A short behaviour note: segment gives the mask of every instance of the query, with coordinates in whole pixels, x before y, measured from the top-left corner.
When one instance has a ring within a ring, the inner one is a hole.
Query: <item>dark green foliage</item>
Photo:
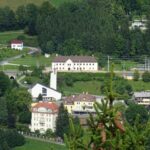
[[[7,110],[6,99],[4,97],[0,97],[0,124],[6,124],[7,122],[8,113]]]
[[[14,148],[14,147],[23,145],[25,142],[25,140],[23,136],[19,134],[18,133],[17,131],[13,130],[0,130],[0,150],[10,150],[10,148]]]
[[[0,72],[0,96],[3,96],[8,89],[9,89],[11,84],[8,76],[6,75],[2,72]]]
[[[63,104],[61,104],[59,108],[58,116],[56,122],[56,134],[55,132],[56,136],[63,138],[62,139],[64,138],[64,134],[68,134],[69,130],[68,132],[69,128],[69,116],[67,110],[65,109]]]
[[[134,104],[130,104],[127,109],[125,113],[126,118],[128,122],[132,125],[134,125],[134,124],[138,115],[139,118],[139,124],[143,124],[147,123],[147,122],[149,118],[148,112],[144,106]]]
[[[142,80],[145,82],[150,82],[150,72],[146,71],[142,74]]]
[[[135,70],[133,76],[134,81],[138,81],[139,79],[140,75],[138,71],[139,70]]]
[[[31,112],[28,110],[24,111],[19,114],[19,122],[23,124],[30,124],[31,122]]]
[[[41,95],[40,93],[37,99],[37,101],[42,101],[43,99],[42,93]]]

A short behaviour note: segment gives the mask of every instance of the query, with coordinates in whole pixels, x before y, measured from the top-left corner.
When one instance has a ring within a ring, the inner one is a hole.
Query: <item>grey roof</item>
[[[92,56],[58,56],[54,58],[53,62],[65,62],[69,59],[73,61],[74,62],[97,62],[97,60]]]
[[[88,94],[81,94],[77,95],[74,95],[67,97],[64,99],[64,103],[70,105],[68,104],[72,105],[75,101],[80,101],[91,102],[95,102],[96,101],[96,97],[92,95]]]
[[[149,98],[150,98],[150,91],[143,91],[141,92],[134,92],[134,97],[140,98],[144,98],[142,97],[147,98],[145,97]]]

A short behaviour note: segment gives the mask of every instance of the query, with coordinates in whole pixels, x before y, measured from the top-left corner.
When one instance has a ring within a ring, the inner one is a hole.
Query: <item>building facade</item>
[[[28,90],[31,94],[33,101],[36,101],[40,94],[42,95],[44,101],[47,101],[56,100],[56,101],[61,99],[62,95],[62,94],[54,89],[47,87],[38,83],[37,84],[32,87],[32,88]]]
[[[73,95],[65,98],[64,101],[64,105],[65,107],[68,111],[68,113],[73,114],[85,114],[89,112],[95,112],[94,108],[93,106],[96,101],[96,97],[87,93],[85,94]]]
[[[54,69],[58,71],[66,71],[83,72],[89,72],[98,71],[98,63],[96,59],[94,57],[90,56],[58,56],[53,60],[52,65],[52,70]]]
[[[22,50],[23,50],[23,42],[19,40],[14,40],[12,41],[11,42],[11,49]]]
[[[41,134],[42,133],[45,133],[48,129],[52,129],[50,130],[55,131],[56,124],[56,120],[58,113],[58,107],[55,103],[51,102],[40,102],[36,104],[32,107],[31,111],[32,113],[31,121],[31,125],[30,128],[31,132],[36,132],[34,131],[39,130]]]
[[[140,92],[134,92],[133,97],[134,100],[137,104],[146,106],[150,106],[150,91],[144,91]]]

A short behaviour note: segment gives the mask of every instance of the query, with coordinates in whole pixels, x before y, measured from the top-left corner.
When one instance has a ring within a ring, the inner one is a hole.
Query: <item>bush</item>
[[[146,71],[145,71],[142,76],[142,78],[144,82],[150,82],[150,72]]]

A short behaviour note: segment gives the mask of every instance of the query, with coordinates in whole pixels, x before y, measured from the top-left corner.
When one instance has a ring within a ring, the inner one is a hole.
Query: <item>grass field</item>
[[[29,3],[33,3],[37,5],[41,5],[44,1],[49,1],[47,0],[0,0],[0,7],[3,7],[8,6],[12,8],[12,9],[16,9],[17,7],[21,5],[25,5]],[[65,2],[79,1],[77,0],[49,0],[53,5],[57,7],[64,3]]]
[[[50,67],[53,56],[49,58],[46,58],[42,55],[36,56],[26,55],[25,57],[17,59],[9,63],[24,65],[31,66],[46,66]]]
[[[72,87],[68,86],[63,86],[62,89],[65,95],[69,95],[74,93],[78,93],[87,92],[89,93],[98,95],[101,94],[100,85],[101,87],[101,82],[99,81],[100,82],[96,81],[88,81],[86,82],[80,81],[76,82],[75,82]]]
[[[19,36],[23,36],[24,38],[23,43],[24,41],[24,45],[29,46],[37,46],[38,44],[36,36],[29,36],[25,34],[23,34],[25,33],[21,30],[17,31],[14,31],[0,32],[0,44],[5,45],[6,44],[7,45],[11,40],[15,39]],[[1,0],[0,1],[1,3]]]
[[[65,146],[58,145],[45,142],[38,141],[29,139],[27,139],[26,144],[24,146],[18,147],[17,147],[14,149],[12,150],[51,150],[49,149],[53,148],[53,150],[66,150]]]

